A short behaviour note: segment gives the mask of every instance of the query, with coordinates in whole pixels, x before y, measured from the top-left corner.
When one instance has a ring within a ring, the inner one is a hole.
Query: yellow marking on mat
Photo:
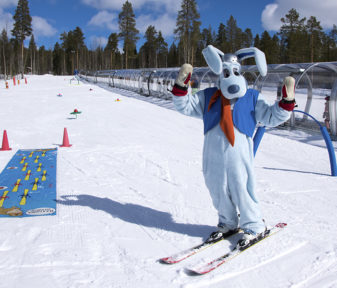
[[[34,159],[34,163],[38,163],[39,156],[36,156],[35,161]]]
[[[1,198],[0,203],[0,207],[2,207],[3,203],[6,198],[7,195],[9,191],[8,190],[4,191],[4,192]]]
[[[15,184],[13,189],[12,192],[17,192],[18,190],[19,184],[21,180],[22,179],[18,179]]]
[[[43,171],[42,179],[40,180],[45,181],[46,181],[46,170]]]
[[[27,162],[26,162],[23,167],[22,170],[22,171],[26,171],[28,164]]]
[[[38,172],[42,171],[41,170],[42,163],[39,163],[39,165],[37,169]]]
[[[20,164],[23,164],[26,158],[26,156],[25,156],[21,159]]]
[[[34,151],[30,153],[29,156],[30,157],[32,157],[33,153],[34,153]]]
[[[37,190],[37,188],[38,178],[35,178],[35,180],[32,190],[33,191]]]
[[[24,194],[20,202],[20,205],[25,205],[26,203],[26,201],[29,189],[25,189],[24,192]]]
[[[24,180],[27,180],[25,181],[29,180],[29,179],[31,175],[31,170],[28,170],[28,171]]]

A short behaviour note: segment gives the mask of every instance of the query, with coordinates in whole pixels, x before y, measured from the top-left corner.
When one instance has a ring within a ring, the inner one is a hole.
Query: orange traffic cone
[[[1,147],[0,151],[6,151],[11,150],[13,149],[9,147],[8,139],[6,130],[5,129],[3,134],[2,149]]]
[[[9,89],[9,86],[7,80],[5,83],[6,87],[6,89]]]
[[[68,129],[64,128],[63,143],[60,147],[70,147],[73,145],[69,143],[69,140],[67,130]]]

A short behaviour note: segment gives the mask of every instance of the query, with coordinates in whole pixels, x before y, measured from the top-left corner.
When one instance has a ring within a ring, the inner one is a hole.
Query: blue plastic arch
[[[322,126],[317,119],[316,119],[311,115],[303,111],[297,110],[292,111],[294,112],[303,113],[315,121],[319,127],[326,144],[327,149],[329,154],[330,165],[331,169],[331,175],[333,176],[337,176],[337,168],[335,152],[332,143],[331,139],[327,130],[326,127]],[[265,131],[265,127],[259,127],[256,132],[253,139],[254,145],[254,156],[256,153],[263,136]]]

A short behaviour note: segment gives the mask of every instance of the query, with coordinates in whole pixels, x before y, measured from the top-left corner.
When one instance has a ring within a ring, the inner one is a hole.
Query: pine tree
[[[63,50],[63,54],[62,65],[63,69],[62,70],[62,74],[66,74],[66,73],[68,70],[68,64],[67,66],[68,60],[67,53],[69,50],[68,38],[68,34],[67,32],[63,32],[60,36],[60,40],[62,40],[61,46]]]
[[[140,49],[139,54],[140,66],[143,67],[150,68],[163,67],[167,67],[168,57],[168,46],[163,37],[161,31],[157,32],[154,26],[150,25],[147,29],[144,37],[146,41]]]
[[[271,51],[274,51],[274,53],[272,53],[272,57],[270,57],[270,64],[273,64],[280,63],[280,41],[277,35],[275,33],[272,38],[271,47]]]
[[[202,44],[203,49],[209,45],[213,45],[215,44],[215,40],[213,36],[214,36],[213,33],[211,26],[210,25],[208,29],[204,28],[201,33],[200,36],[200,41]]]
[[[253,44],[253,37],[252,32],[250,28],[247,28],[242,34],[242,47],[251,47]]]
[[[82,52],[85,53],[86,49],[84,42],[84,35],[82,31],[78,26],[74,30],[62,33],[60,37],[62,41],[61,45],[64,50],[63,63],[63,72],[67,71],[68,74],[72,74],[75,69],[81,69],[80,65],[81,61],[78,59],[81,57],[85,60],[85,55],[81,56]]]
[[[104,53],[107,55],[109,55],[109,68],[107,69],[116,69],[116,59],[118,52],[118,34],[116,33],[111,33],[108,39],[108,41],[106,46],[104,49]]]
[[[170,47],[168,53],[168,67],[177,67],[179,64],[179,60],[178,49],[175,43],[173,42]]]
[[[196,66],[206,66],[206,63],[202,54],[202,50],[208,46],[208,45],[212,45],[217,46],[216,43],[217,36],[214,33],[211,27],[210,25],[208,29],[204,28],[201,33],[200,36],[200,38],[197,45],[196,52],[196,60],[195,62]]]
[[[14,26],[12,31],[11,31],[13,35],[19,43],[21,46],[21,61],[20,66],[22,75],[23,77],[24,71],[24,40],[29,36],[32,34],[32,27],[31,25],[32,19],[29,12],[28,1],[29,0],[19,0],[13,18],[15,22],[14,21]]]
[[[157,43],[157,49],[158,67],[167,67],[168,63],[168,45],[165,40],[163,36],[161,31],[159,31],[158,34],[156,41]]]
[[[41,74],[39,75],[46,73],[47,68],[46,53],[47,52],[44,45],[43,45],[39,48],[38,52],[38,56],[37,59],[38,63],[37,64],[38,74]]]
[[[332,40],[329,41],[330,43],[331,54],[328,61],[336,61],[337,57],[337,26],[334,24],[332,29],[331,30],[328,35],[328,38]]]
[[[79,57],[83,48],[85,48],[84,40],[85,38],[83,33],[80,27],[76,27],[75,30],[72,31],[73,42],[73,47],[75,51],[76,55],[76,62],[75,69],[79,70],[80,69],[81,69],[80,65],[81,61],[79,61]]]
[[[32,34],[29,44],[29,55],[30,65],[30,69],[33,75],[34,73],[35,75],[35,69],[36,63],[35,65],[36,57],[36,53],[37,49],[35,41],[34,34]]]
[[[143,51],[145,58],[145,67],[150,68],[156,68],[157,66],[157,45],[158,47],[157,38],[157,32],[154,26],[150,25],[147,29],[144,36],[146,40]]]
[[[327,34],[323,33],[322,40],[322,61],[336,61],[337,57],[337,26],[333,24],[333,28]]]
[[[0,59],[3,61],[0,61],[1,65],[3,68],[3,72],[5,79],[7,78],[8,68],[8,61],[10,53],[9,46],[9,40],[7,35],[7,31],[4,29],[3,28],[1,35],[0,42],[1,40],[1,57]]]
[[[306,42],[305,22],[306,18],[300,18],[300,16],[296,9],[291,9],[285,16],[285,18],[281,17],[281,21],[283,24],[280,29],[281,43],[282,50],[284,53],[282,56],[282,62],[289,63],[303,62],[305,55],[306,47],[302,44]]]
[[[237,26],[237,22],[235,18],[231,15],[226,24],[225,33],[228,45],[226,53],[233,53],[238,50],[242,48],[242,29]]]
[[[254,37],[254,42],[253,46],[260,49],[260,38],[259,34],[256,34],[255,39]]]
[[[337,27],[334,23],[333,27],[329,33],[329,35],[335,44],[336,47],[337,43]]]
[[[119,15],[119,28],[120,30],[119,37],[124,41],[123,48],[125,56],[125,69],[128,69],[129,65],[128,64],[130,58],[134,58],[135,55],[136,43],[139,38],[138,35],[139,31],[136,28],[136,24],[135,15],[133,11],[132,4],[127,0],[123,5],[122,10]]]
[[[173,33],[176,34],[177,39],[180,41],[179,46],[182,51],[182,57],[184,62],[194,64],[194,50],[197,45],[200,35],[200,28],[201,22],[197,20],[201,17],[200,16],[197,10],[197,5],[195,0],[182,0],[181,9],[178,13],[176,24],[176,28]]]
[[[270,35],[267,31],[264,31],[261,36],[261,38],[259,42],[259,49],[260,49],[265,53],[266,59],[268,64],[274,64],[279,62],[279,50],[278,39],[276,35],[275,34],[272,38]]]
[[[310,62],[318,61],[321,56],[322,42],[323,30],[321,26],[319,21],[317,21],[316,17],[312,16],[308,19],[306,26],[307,32],[309,36],[310,40],[310,45],[309,43],[310,51]]]
[[[62,73],[62,60],[63,52],[62,48],[57,41],[55,45],[54,44],[53,57],[53,73],[57,75],[61,75]]]
[[[226,51],[226,47],[228,47],[225,30],[226,30],[226,26],[222,23],[219,24],[219,25],[217,34],[215,42],[215,46],[219,49],[224,52]]]

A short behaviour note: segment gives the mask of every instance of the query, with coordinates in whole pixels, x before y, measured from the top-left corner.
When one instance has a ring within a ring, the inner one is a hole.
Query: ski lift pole
[[[334,148],[331,139],[327,130],[326,127],[321,125],[318,120],[308,113],[300,110],[293,110],[293,112],[298,112],[306,115],[313,119],[319,127],[326,144],[326,146],[328,150],[330,163],[331,171],[331,175],[333,176],[337,176],[337,169],[336,158]]]

